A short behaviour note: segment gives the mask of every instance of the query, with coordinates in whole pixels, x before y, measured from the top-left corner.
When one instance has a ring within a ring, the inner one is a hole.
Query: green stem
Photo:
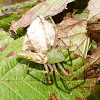
[[[37,4],[43,1],[44,0],[39,0],[41,1],[36,2],[38,1],[33,1],[23,2],[11,5],[3,7],[0,9],[0,16],[4,15],[6,12],[7,11],[14,9],[23,8],[23,7],[32,6]]]

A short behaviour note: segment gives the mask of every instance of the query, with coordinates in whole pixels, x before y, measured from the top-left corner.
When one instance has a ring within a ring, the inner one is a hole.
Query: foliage
[[[8,46],[0,53],[0,70],[0,75],[1,79],[0,84],[1,91],[0,91],[2,95],[0,98],[3,99],[10,99],[14,98],[17,100],[27,99],[28,100],[33,98],[36,99],[47,99],[51,96],[49,95],[53,93],[57,96],[57,98],[61,99],[62,98],[66,100],[66,98],[69,100],[73,100],[77,97],[78,98],[83,98],[89,95],[92,88],[96,82],[96,79],[89,79],[83,80],[85,79],[74,81],[73,81],[74,76],[75,78],[78,77],[74,74],[69,80],[72,80],[67,82],[63,80],[56,75],[55,77],[51,76],[51,80],[50,78],[49,81],[43,81],[44,77],[45,76],[41,73],[36,72],[32,71],[28,72],[27,65],[28,61],[23,59],[18,58],[16,55],[12,56],[8,58],[7,55],[12,52],[17,52],[21,50],[22,46],[22,42],[23,38],[20,38],[15,41],[12,39],[3,31],[1,31],[1,34],[3,34],[1,38],[2,38],[0,42],[2,42],[5,44],[9,42]],[[68,60],[66,64],[64,62],[64,66],[67,68],[68,67],[73,69],[74,71],[76,68],[77,63],[81,66],[77,66],[80,67],[83,65],[83,61],[80,57],[72,61],[73,65],[71,66],[67,66]],[[32,62],[31,62],[31,66],[36,68],[38,69],[42,67],[44,67]],[[83,89],[84,87],[85,94],[81,93]],[[89,90],[88,92],[87,88],[87,85]],[[10,38],[8,40],[8,37]],[[91,83],[88,82],[92,81],[91,82]],[[44,92],[41,91],[45,90],[44,91]],[[78,62],[81,61],[80,63]],[[78,90],[78,95],[77,93]],[[10,39],[10,42],[9,40]],[[10,49],[11,48],[13,49]],[[78,76],[79,78],[79,75]],[[71,96],[72,95],[74,96]]]
[[[12,20],[16,20],[15,21],[19,19],[20,17],[16,14],[18,13],[9,13],[11,14],[7,14],[3,16],[0,16],[0,28],[2,28],[6,31],[8,31],[8,30],[10,27]]]
[[[47,56],[48,60],[47,63],[51,64],[51,66],[55,65],[57,69],[55,70],[50,74],[47,73],[45,74],[35,71],[29,71],[28,68],[30,68],[36,70],[44,70],[44,65],[33,62],[31,62],[26,59],[19,58],[16,53],[20,52],[22,51],[24,38],[23,34],[25,34],[25,28],[29,25],[30,25],[33,19],[42,14],[45,18],[49,15],[55,15],[62,12],[65,8],[67,4],[69,4],[64,16],[69,16],[70,12],[69,8],[72,6],[70,2],[74,3],[74,7],[83,7],[80,9],[85,10],[86,8],[87,0],[85,0],[85,2],[83,6],[78,4],[78,0],[74,1],[76,2],[71,2],[75,0],[63,0],[61,3],[61,0],[47,0],[40,3],[32,8],[24,15],[19,19],[19,15],[16,14],[18,13],[13,13],[7,14],[3,16],[0,16],[0,28],[2,28],[0,31],[0,94],[1,92],[0,100],[14,100],[12,99],[19,100],[49,100],[47,99],[53,100],[53,98],[49,96],[51,95],[55,96],[55,99],[59,100],[63,99],[64,100],[77,100],[77,99],[81,100],[85,99],[90,95],[99,79],[94,72],[94,71],[91,67],[94,63],[100,59],[100,56],[96,54],[100,53],[100,49],[91,55],[91,56],[92,57],[86,60],[88,49],[89,51],[90,38],[87,34],[87,23],[91,24],[91,21],[99,23],[98,20],[100,19],[99,14],[94,12],[92,16],[91,13],[91,12],[94,7],[95,6],[89,6],[96,0],[90,0],[88,8],[90,10],[89,17],[86,12],[78,10],[73,8],[74,17],[76,17],[76,19],[72,18],[67,18],[67,24],[65,19],[61,23],[57,24],[58,33],[56,43],[55,49],[58,45],[58,48],[55,50],[52,49],[47,52]],[[67,74],[66,76],[59,67],[57,63],[60,63],[61,65],[65,70]],[[20,30],[16,30],[21,27],[25,27],[24,28]],[[83,20],[84,16],[89,20]],[[12,35],[16,34],[15,38],[12,37]],[[92,21],[90,16],[94,17]],[[99,0],[95,3],[95,4],[99,3]],[[9,27],[11,32],[9,32],[8,33]],[[94,15],[96,15],[96,21],[94,16]],[[91,58],[95,57],[95,60]],[[85,58],[82,57],[83,54]],[[60,73],[58,75],[57,71]],[[15,32],[15,33],[12,33],[12,31]],[[12,25],[10,25],[12,21]],[[13,21],[14,19],[16,22]],[[49,5],[48,7],[46,6]],[[71,39],[71,44],[70,42]]]

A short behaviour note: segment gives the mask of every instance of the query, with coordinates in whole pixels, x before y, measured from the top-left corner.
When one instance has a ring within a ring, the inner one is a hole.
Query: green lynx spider
[[[40,53],[32,52],[19,52],[18,55],[20,58],[23,58],[33,62],[39,63],[44,65],[45,70],[39,70],[28,68],[28,70],[40,72],[44,73],[48,73],[49,75],[53,73],[54,70],[57,74],[57,75],[66,80],[66,78],[61,75],[58,70],[57,67],[63,72],[64,76],[71,76],[76,73],[76,72],[81,70],[81,68],[76,71],[73,72],[69,74],[64,68],[61,64],[61,62],[65,62],[68,61],[66,62],[70,61],[71,62],[74,57],[74,55],[72,51],[71,53],[68,49],[57,49],[53,48],[50,50],[45,54],[41,55]],[[64,43],[62,44],[66,46]],[[60,39],[59,41],[61,41]],[[73,56],[71,56],[72,54]],[[49,70],[50,68],[50,72]],[[30,42],[31,44],[31,41]]]
[[[73,53],[74,52],[69,52],[69,50],[68,49],[54,50],[55,49],[51,50],[51,51],[47,53],[47,62],[46,62],[42,65],[44,65],[44,69],[46,70],[40,70],[28,68],[28,70],[40,72],[46,74],[47,73],[49,75],[53,73],[54,70],[56,74],[63,79],[67,81],[68,81],[67,77],[70,76],[71,76],[80,71],[85,72],[83,71],[88,69],[88,65],[85,66],[83,63],[83,66],[79,69],[78,69],[75,71],[69,74],[64,68],[61,64],[62,62],[66,62],[64,63],[69,62],[70,62],[71,65],[71,62],[74,58],[75,60],[75,57]],[[37,56],[33,56],[34,52],[27,52],[29,53],[25,52],[22,52],[18,53],[18,56],[21,58],[27,59],[27,60],[35,62],[35,60],[39,60],[35,57]],[[62,71],[63,75],[58,71],[58,68]]]
[[[71,74],[68,74],[64,69],[60,63],[60,62],[64,61],[66,56],[68,56],[68,50],[67,49],[63,49],[58,51],[57,50],[53,50],[48,53],[47,56],[47,63],[44,63],[45,72],[44,70],[38,70],[27,68],[30,70],[39,72],[52,74],[53,71],[55,71],[58,75],[62,77],[59,72],[58,72],[55,64],[57,63],[57,64],[62,71],[66,76],[71,76]],[[17,54],[19,55],[18,56],[22,58],[27,59],[30,61],[36,62],[34,61],[38,59],[36,58],[32,55],[34,53],[30,52],[29,53],[25,52],[21,52]],[[49,68],[51,70],[49,73]],[[64,52],[65,50],[65,54]]]

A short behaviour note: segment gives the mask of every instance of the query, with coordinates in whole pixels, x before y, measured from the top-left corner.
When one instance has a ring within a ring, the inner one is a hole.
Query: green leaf
[[[91,45],[93,45],[91,46],[95,49],[97,49],[97,43],[93,40]]]
[[[29,63],[27,60],[19,58],[17,55],[11,56],[7,58],[6,56],[10,53],[12,52],[16,52],[21,51],[23,42],[23,37],[20,38],[16,40],[13,40],[9,35],[9,34],[3,31],[0,31],[0,44],[1,50],[0,55],[0,94],[3,94],[0,96],[0,100],[8,99],[9,100],[15,99],[16,100],[46,100],[50,99],[50,94],[55,94],[58,100],[64,99],[65,100],[75,100],[75,98],[79,98],[82,99],[87,97],[91,92],[96,82],[96,78],[92,79],[85,79],[73,81],[66,81],[60,78],[58,75],[52,76],[49,75],[47,81],[44,81],[46,75],[39,72],[33,71],[28,71],[27,66],[28,68]],[[73,61],[73,66],[70,67],[74,67],[75,65],[75,63],[81,67],[84,64],[82,58],[76,58],[77,61]],[[33,69],[43,69],[43,65],[38,64],[31,62],[30,67],[33,67]],[[7,43],[9,44],[5,47],[6,48],[1,49]],[[3,46],[2,44],[3,42]]]
[[[50,94],[54,93],[59,100],[61,100],[63,98],[65,100],[75,100],[76,97],[81,98],[83,98],[89,95],[90,93],[91,92],[87,90],[87,86],[90,91],[96,83],[96,79],[91,79],[76,81],[70,81],[66,82],[68,88],[67,91],[62,80],[60,80],[58,76],[56,76],[57,80],[55,79],[53,84],[50,85],[50,84],[44,82],[43,79],[43,74],[32,71],[28,73],[27,66],[26,67],[27,61],[21,59],[17,59],[19,58],[15,56],[12,57],[3,59],[4,60],[0,61],[0,79],[0,92],[2,95],[1,94],[0,99],[2,100],[6,98],[11,100],[12,98],[16,100],[23,100],[27,99],[28,100],[32,99],[32,98],[36,100],[40,99],[42,100],[42,99],[46,100],[50,98]],[[41,80],[43,81],[38,81]],[[81,82],[81,86],[80,84]],[[76,89],[75,87],[76,85]],[[33,65],[34,67],[34,64]],[[80,86],[77,86],[78,85]],[[70,90],[71,89],[73,90]]]
[[[22,37],[18,39],[17,38],[15,42],[14,39],[9,36],[10,34],[7,33],[3,31],[0,31],[0,45],[1,49],[7,44],[6,48],[1,52],[0,53],[0,59],[2,59],[8,55],[13,52],[16,52],[21,51],[22,47],[23,39],[23,37]]]
[[[87,79],[84,81],[82,80],[81,81],[80,80],[78,81],[79,83],[82,84],[77,87],[76,85],[76,89],[74,89],[72,90],[72,96],[74,96],[75,98],[83,99],[85,97],[85,98],[90,95],[92,91],[92,89],[94,87],[94,85],[96,82],[95,78],[92,78],[92,79]],[[77,84],[75,82],[72,81],[72,82],[69,82],[69,83],[71,86],[74,86],[74,84]],[[77,82],[77,81],[76,81]],[[82,81],[83,81],[83,82]],[[81,82],[81,83],[80,83]]]
[[[19,15],[16,14],[18,13],[9,13],[11,14],[7,14],[3,16],[0,16],[0,28],[2,28],[6,31],[8,31],[10,27],[11,23],[13,20],[16,21],[19,19]]]

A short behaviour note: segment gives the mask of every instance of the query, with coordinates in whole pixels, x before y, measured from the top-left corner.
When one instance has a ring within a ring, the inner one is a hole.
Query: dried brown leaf
[[[54,95],[56,94],[52,94],[51,93],[50,98],[49,100],[57,100],[56,96]]]
[[[88,23],[88,34],[91,35],[91,36],[93,39],[94,40],[98,43],[100,42],[100,22],[95,22],[97,23]]]
[[[83,53],[84,57],[86,57],[88,49],[89,43],[89,39],[86,33],[87,33],[86,26],[87,28],[86,21],[82,20],[80,20],[73,18],[66,18],[59,24],[58,25],[57,40],[56,40],[57,42],[55,43],[56,47],[60,48],[64,48],[65,47],[69,48],[70,51],[76,51],[77,54],[82,55]],[[78,48],[81,52],[80,54],[78,50]]]
[[[10,53],[6,56],[8,58],[16,54],[15,52],[12,52]]]
[[[45,1],[40,3],[32,8],[24,15],[23,15],[21,19],[20,19],[16,22],[12,22],[12,24],[10,28],[11,31],[12,29],[15,33],[16,31],[19,27],[26,27],[30,25],[33,20],[34,19],[38,16],[42,15],[44,17],[49,16],[47,15],[53,16],[61,12],[65,9],[67,4],[75,0],[47,0]]]
[[[90,12],[88,16],[88,22],[91,23],[96,22],[99,18],[100,20],[100,0],[90,0],[88,4],[88,9]]]
[[[97,52],[94,52],[91,56],[87,57],[87,59],[90,63],[90,65],[92,65],[98,61],[99,59],[100,61],[100,45],[99,45],[96,51]]]
[[[75,34],[84,33],[84,30],[86,32],[84,25],[85,25],[85,21],[83,20],[79,20],[75,18],[65,18],[61,23],[57,25],[59,32],[58,30],[58,34],[57,38],[61,38],[75,35]],[[80,31],[80,29],[81,29],[81,30]]]

